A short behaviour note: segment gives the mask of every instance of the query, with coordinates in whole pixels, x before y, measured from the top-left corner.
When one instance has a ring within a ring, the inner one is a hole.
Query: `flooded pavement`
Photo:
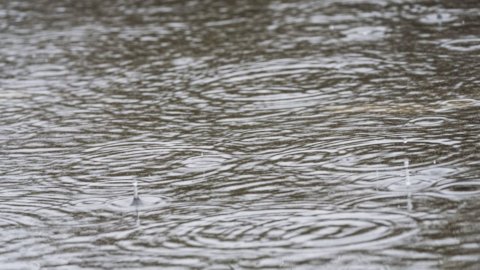
[[[480,6],[476,0],[452,1],[361,1],[275,1],[6,1],[0,3],[0,260],[3,269],[476,269],[480,264]],[[138,197],[134,198],[134,183],[138,183]]]

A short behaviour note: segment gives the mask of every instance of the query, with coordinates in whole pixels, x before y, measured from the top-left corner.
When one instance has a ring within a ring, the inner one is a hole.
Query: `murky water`
[[[478,1],[361,1],[92,1],[5,1],[0,4],[0,257],[1,269],[430,269],[476,269],[480,264],[480,6]],[[133,202],[133,182],[137,181],[141,204]]]

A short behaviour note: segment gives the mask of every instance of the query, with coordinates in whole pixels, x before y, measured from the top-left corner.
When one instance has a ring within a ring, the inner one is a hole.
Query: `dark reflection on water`
[[[3,1],[0,5],[0,235],[0,263],[7,269],[68,269],[73,268],[124,269],[313,269],[324,268],[395,269],[475,268],[480,262],[479,198],[480,152],[480,76],[480,7],[476,1],[80,1],[39,1]],[[132,182],[137,181],[142,204],[133,204]]]

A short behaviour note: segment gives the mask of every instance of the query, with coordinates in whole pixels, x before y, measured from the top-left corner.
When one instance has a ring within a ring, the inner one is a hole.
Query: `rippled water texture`
[[[0,269],[478,269],[480,261],[480,7],[478,0],[446,1],[441,0],[215,1],[96,1],[23,1],[7,0],[0,3]],[[137,181],[139,198],[134,200],[133,182]]]

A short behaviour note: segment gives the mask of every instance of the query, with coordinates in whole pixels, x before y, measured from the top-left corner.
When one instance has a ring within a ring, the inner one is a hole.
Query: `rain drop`
[[[407,159],[404,160],[405,173],[406,181],[406,185],[409,186],[411,185],[409,173],[409,160]]]

